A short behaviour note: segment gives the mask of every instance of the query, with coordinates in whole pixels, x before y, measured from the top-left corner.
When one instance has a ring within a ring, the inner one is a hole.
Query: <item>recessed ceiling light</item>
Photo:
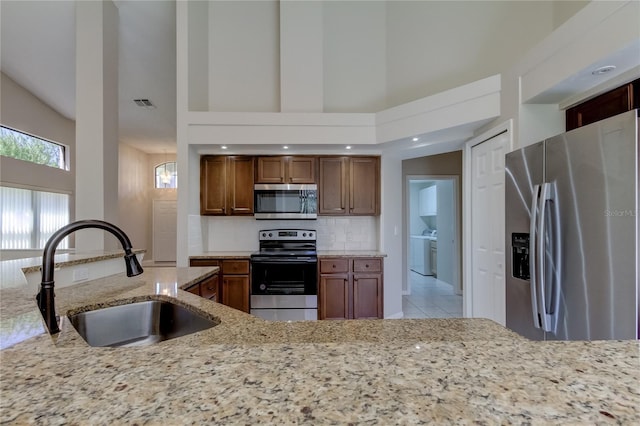
[[[419,138],[417,137],[415,137],[411,140],[415,142],[419,140]]]
[[[608,66],[603,66],[596,69],[592,71],[592,74],[595,75],[600,75],[608,73],[616,69],[616,66],[612,65],[606,65]]]
[[[283,146],[283,149],[287,149],[290,147],[286,146]]]
[[[226,150],[227,148],[228,147],[224,145],[220,147],[222,148],[220,149]]]
[[[348,150],[349,150],[353,147],[349,146],[344,147]]]

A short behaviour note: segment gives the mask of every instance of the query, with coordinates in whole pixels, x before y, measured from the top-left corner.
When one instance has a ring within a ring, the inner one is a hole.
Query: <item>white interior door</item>
[[[503,325],[506,320],[504,263],[504,215],[504,160],[510,146],[510,135],[506,132],[473,146],[471,150],[471,204],[470,208],[471,226],[471,254],[472,316],[489,318]]]
[[[177,257],[176,255],[177,243],[177,200],[153,200],[153,251],[152,256],[154,261],[159,262],[175,262]]]

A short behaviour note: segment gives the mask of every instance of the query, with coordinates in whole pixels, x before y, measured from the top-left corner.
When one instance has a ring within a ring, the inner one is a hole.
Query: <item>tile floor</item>
[[[403,296],[403,308],[404,318],[443,318],[462,317],[462,297],[455,294],[452,286],[431,276],[423,276],[410,270],[411,294]]]

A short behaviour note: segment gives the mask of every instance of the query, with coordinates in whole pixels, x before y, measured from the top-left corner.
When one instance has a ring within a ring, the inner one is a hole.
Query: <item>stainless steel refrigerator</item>
[[[599,340],[639,338],[640,320],[638,308],[640,300],[638,281],[639,245],[638,189],[639,185],[638,111],[634,110],[548,139],[507,154],[505,167],[506,175],[505,199],[506,217],[506,326],[524,336],[536,340]]]

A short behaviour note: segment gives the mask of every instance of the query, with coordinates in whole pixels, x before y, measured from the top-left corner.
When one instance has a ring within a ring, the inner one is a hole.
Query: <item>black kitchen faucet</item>
[[[60,331],[55,313],[54,292],[54,259],[55,251],[58,245],[66,236],[75,231],[86,228],[93,228],[102,229],[108,231],[117,237],[121,244],[125,252],[124,256],[126,265],[127,276],[130,277],[141,274],[143,270],[137,259],[136,255],[132,253],[132,246],[128,237],[121,229],[110,223],[98,220],[81,220],[67,225],[61,228],[50,237],[45,246],[43,256],[41,289],[36,298],[40,310],[50,334],[54,334]]]

